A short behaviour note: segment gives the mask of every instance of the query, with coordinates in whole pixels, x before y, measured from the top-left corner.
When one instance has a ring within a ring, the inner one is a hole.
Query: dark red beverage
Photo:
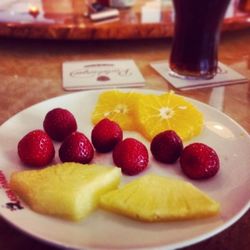
[[[220,34],[220,27],[230,0],[173,0],[175,12],[175,32],[173,45],[170,60],[170,67],[173,72],[182,76],[202,78],[211,78],[216,74],[217,68],[217,52]]]

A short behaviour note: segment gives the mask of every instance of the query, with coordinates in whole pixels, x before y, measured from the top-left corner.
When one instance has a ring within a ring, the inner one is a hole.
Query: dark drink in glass
[[[213,78],[217,71],[217,67],[218,61],[217,54],[220,35],[220,27],[230,0],[173,0],[175,15],[175,28],[174,39],[170,59],[170,69],[172,70],[171,74],[181,78],[208,79]]]

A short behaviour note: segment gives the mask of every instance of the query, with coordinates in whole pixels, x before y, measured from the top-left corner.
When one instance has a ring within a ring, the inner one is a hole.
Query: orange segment
[[[134,116],[135,104],[137,99],[140,94],[132,92],[123,92],[116,90],[109,91],[105,91],[100,95],[94,110],[92,114],[92,120],[93,124],[98,123],[101,119],[105,118],[109,118],[111,120],[116,122],[120,125],[122,129],[127,130],[135,130],[136,127],[134,121]]]
[[[203,127],[203,116],[201,112],[193,105],[189,102],[183,97],[177,95],[172,92],[161,95],[145,95],[138,99],[136,109],[138,128],[142,135],[151,141],[155,135],[165,130],[173,130],[184,140],[188,140],[200,133]]]

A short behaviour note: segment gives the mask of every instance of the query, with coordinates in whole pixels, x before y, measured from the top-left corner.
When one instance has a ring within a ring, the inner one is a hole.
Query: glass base
[[[176,72],[169,68],[169,74],[172,78],[173,77],[184,80],[209,80],[214,78],[214,77],[217,73],[217,72],[209,74],[193,75],[183,75]]]

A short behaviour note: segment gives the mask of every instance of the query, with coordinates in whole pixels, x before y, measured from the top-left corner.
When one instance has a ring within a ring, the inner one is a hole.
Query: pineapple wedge
[[[79,220],[83,218],[96,208],[101,195],[113,189],[117,188],[120,182],[121,173],[119,168],[96,165],[91,165],[75,163],[64,163],[37,170],[29,170],[12,173],[10,180],[10,187],[23,201],[29,205],[31,209],[37,212],[56,216],[72,220]]]
[[[153,222],[156,221],[166,221],[190,219],[209,217],[215,215],[219,212],[219,204],[190,183],[180,180],[150,174],[139,178],[127,184],[121,188],[104,194],[100,199],[100,206],[109,211],[124,215],[137,220]]]

